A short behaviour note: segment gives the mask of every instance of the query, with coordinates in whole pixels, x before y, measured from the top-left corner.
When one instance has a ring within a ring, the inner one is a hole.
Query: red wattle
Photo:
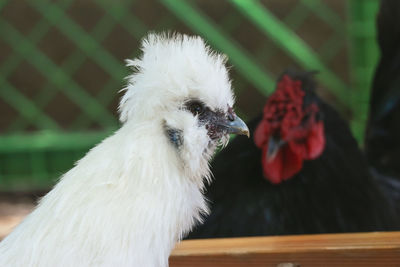
[[[303,160],[300,155],[295,153],[287,146],[282,148],[277,154],[274,159],[270,160],[267,159],[267,155],[268,145],[265,145],[262,151],[262,163],[264,175],[271,183],[278,184],[283,181],[288,179],[297,173],[301,170],[303,164]]]
[[[322,153],[324,149],[325,145],[324,124],[322,122],[318,122],[313,125],[307,139],[308,154],[306,158],[305,159],[309,160],[314,159],[320,156]]]

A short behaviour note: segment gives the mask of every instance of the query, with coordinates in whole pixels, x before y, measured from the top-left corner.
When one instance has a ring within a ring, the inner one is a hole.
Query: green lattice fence
[[[251,117],[258,113],[265,101],[265,96],[274,89],[274,79],[288,66],[319,71],[320,94],[339,109],[351,123],[355,134],[361,141],[368,106],[369,84],[377,55],[374,39],[375,33],[374,20],[378,4],[378,0],[290,0],[284,1],[228,0],[224,1],[206,0],[191,1],[177,0],[145,1],[68,0],[58,1],[30,0],[7,1],[2,0],[0,6],[0,189],[14,189],[41,188],[50,184],[90,147],[118,127],[116,109],[119,97],[118,91],[123,87],[128,70],[124,66],[123,59],[137,56],[139,40],[149,31],[175,30],[182,32],[202,35],[215,48],[228,54],[233,67],[232,74],[237,95],[239,112],[246,117]]]

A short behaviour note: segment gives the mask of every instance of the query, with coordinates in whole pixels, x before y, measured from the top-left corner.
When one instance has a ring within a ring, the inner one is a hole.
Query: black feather
[[[370,174],[364,157],[351,133],[347,124],[335,110],[319,99],[318,104],[322,113],[325,126],[326,146],[322,155],[315,160],[305,161],[302,170],[292,178],[277,185],[272,184],[264,178],[261,163],[261,151],[255,145],[252,139],[237,138],[215,158],[211,166],[216,180],[207,189],[206,195],[211,204],[211,213],[203,225],[198,226],[187,238],[235,237],[244,236],[301,234],[376,231],[398,229],[398,220],[385,197]],[[248,124],[250,131],[253,132],[261,119],[261,115]],[[312,97],[317,98],[313,93]]]
[[[377,21],[378,41],[381,56],[375,73],[371,95],[370,104],[370,112],[366,135],[365,147],[367,156],[375,177],[385,192],[390,198],[394,206],[397,206],[397,213],[400,213],[400,108],[400,1],[396,0],[382,0]]]

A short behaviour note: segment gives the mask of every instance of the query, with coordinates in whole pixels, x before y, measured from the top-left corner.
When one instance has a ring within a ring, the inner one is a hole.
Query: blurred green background
[[[141,39],[149,31],[163,31],[168,30],[201,35],[214,48],[230,56],[231,74],[237,97],[237,112],[246,118],[251,118],[260,112],[269,93],[274,90],[275,80],[283,70],[289,67],[307,70],[318,70],[319,95],[337,108],[349,122],[357,139],[362,143],[365,123],[367,116],[370,83],[378,56],[375,38],[375,22],[379,0],[220,0],[164,0],[156,1],[66,0],[54,1],[32,0],[0,0],[0,191],[46,189],[91,147],[119,126],[116,110],[128,70],[124,65],[124,59],[136,57],[139,53],[138,47]]]

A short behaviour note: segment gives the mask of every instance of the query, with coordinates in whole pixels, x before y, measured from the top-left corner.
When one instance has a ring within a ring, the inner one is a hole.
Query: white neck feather
[[[208,211],[201,192],[203,185],[203,177],[208,175],[208,168],[203,168],[208,160],[198,148],[187,140],[185,146],[178,152],[165,135],[161,125],[155,122],[146,124],[127,123],[113,135],[94,148],[72,169],[64,175],[52,191],[42,199],[37,209],[0,244],[0,266],[168,266],[168,257],[176,242]],[[195,142],[201,141],[199,135]],[[193,159],[198,165],[193,164]]]

